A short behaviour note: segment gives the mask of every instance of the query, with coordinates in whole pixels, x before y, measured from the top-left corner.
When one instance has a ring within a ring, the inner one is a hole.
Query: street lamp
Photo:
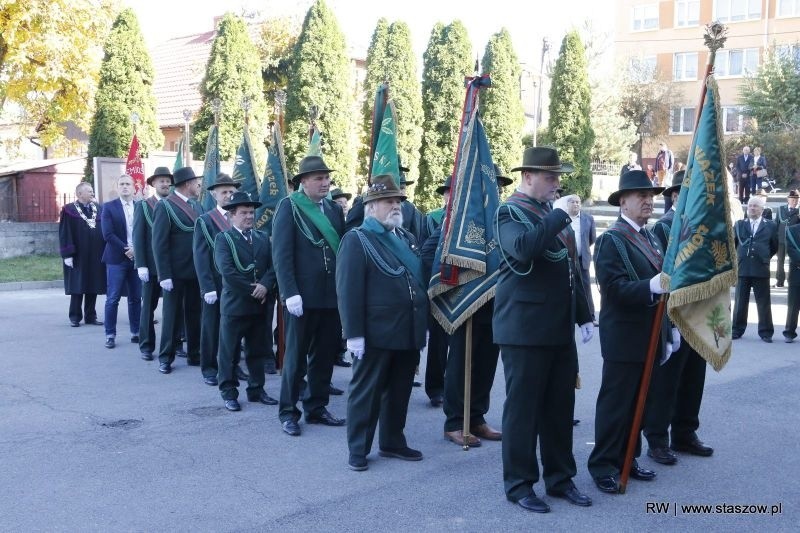
[[[550,49],[550,43],[548,38],[544,37],[542,41],[542,49],[539,76],[539,84],[537,102],[535,113],[533,140],[533,146],[537,146],[537,136],[541,121],[542,94],[544,86],[544,66],[545,56]]]
[[[187,109],[183,109],[182,113],[184,120],[184,139],[182,151],[181,155],[184,162],[185,166],[190,166],[191,149],[189,149],[190,137],[190,121],[192,114],[191,110]]]

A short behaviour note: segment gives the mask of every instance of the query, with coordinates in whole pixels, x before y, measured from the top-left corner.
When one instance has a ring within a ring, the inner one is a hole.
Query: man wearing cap
[[[591,506],[591,500],[577,489],[571,479],[577,474],[572,448],[577,351],[574,339],[574,327],[579,324],[584,343],[592,338],[593,328],[586,298],[576,267],[575,238],[570,226],[571,220],[564,210],[550,208],[562,173],[573,172],[573,167],[560,161],[556,150],[549,147],[532,147],[525,150],[522,164],[511,171],[522,171],[518,189],[499,208],[497,214],[497,236],[502,258],[494,302],[493,337],[501,352],[505,371],[506,393],[502,425],[503,431],[502,444],[504,486],[507,499],[530,511],[541,513],[549,512],[549,506],[537,496],[533,489],[540,476],[536,449],[539,438],[546,493],[580,506]]]
[[[302,399],[306,423],[318,423],[331,426],[342,426],[346,421],[332,415],[327,409],[333,365],[340,343],[341,328],[337,307],[336,274],[336,255],[344,228],[344,219],[341,208],[336,203],[326,199],[329,189],[331,171],[320,156],[307,156],[301,160],[298,173],[292,179],[296,188],[302,183],[304,190],[293,193],[279,203],[273,219],[272,254],[281,299],[285,308],[285,357],[281,378],[280,411],[279,416],[284,432],[293,436],[300,435],[299,419],[301,412],[296,405],[300,398],[303,376],[307,375],[308,385]]]
[[[787,198],[787,204],[779,207],[776,218],[778,239],[777,264],[776,287],[783,287],[785,280],[786,232],[788,227],[800,223],[800,217],[798,214],[798,201],[800,195],[796,189],[789,190]]]
[[[343,214],[346,217],[349,210],[349,201],[352,197],[352,195],[343,191],[339,188],[336,188],[331,191],[331,198],[342,208]]]
[[[747,206],[747,218],[736,222],[734,229],[738,263],[738,281],[736,285],[734,310],[732,328],[732,339],[740,339],[746,328],[751,287],[755,296],[758,318],[758,334],[762,341],[771,344],[774,331],[771,310],[769,281],[770,273],[770,259],[776,254],[778,246],[777,228],[775,222],[762,217],[765,204],[764,196],[750,196]]]
[[[102,232],[106,243],[102,258],[106,265],[107,279],[107,295],[105,305],[105,347],[111,349],[115,348],[116,328],[119,302],[125,286],[127,296],[129,325],[131,333],[131,341],[138,344],[139,340],[138,336],[140,324],[141,302],[141,284],[134,266],[135,250],[133,240],[134,203],[133,198],[134,186],[132,177],[124,173],[117,180],[118,197],[105,204],[102,213]]]
[[[134,262],[139,278],[142,282],[142,301],[139,328],[139,347],[142,359],[152,362],[155,349],[155,338],[154,313],[161,295],[153,253],[152,240],[152,228],[154,220],[154,213],[157,203],[169,195],[173,178],[172,174],[167,167],[157,167],[153,175],[147,178],[147,184],[154,188],[155,194],[136,204],[134,213],[133,234],[134,249],[138,251],[134,258]]]
[[[215,208],[201,215],[195,223],[193,237],[193,260],[203,301],[200,343],[200,364],[204,383],[213,386],[218,385],[217,374],[218,370],[217,357],[220,333],[220,307],[218,299],[222,286],[221,276],[214,262],[215,239],[218,233],[230,229],[231,225],[228,219],[228,212],[224,209],[231,196],[242,184],[235,181],[227,174],[220,173],[213,184],[207,187],[216,204]]]
[[[198,200],[201,184],[191,167],[182,167],[173,174],[174,191],[155,206],[152,234],[152,244],[159,284],[163,291],[162,330],[159,355],[159,371],[164,374],[171,373],[176,351],[176,340],[180,326],[181,309],[183,309],[187,347],[187,365],[200,366],[200,290],[193,261],[193,242],[194,224],[203,211]]]
[[[660,283],[663,253],[657,240],[645,226],[653,211],[653,196],[663,191],[664,187],[654,187],[644,171],[629,171],[620,178],[619,189],[608,197],[609,204],[620,207],[620,216],[598,239],[595,245],[595,271],[600,290],[602,302],[599,321],[601,352],[603,363],[601,383],[596,405],[595,428],[595,444],[588,461],[588,468],[599,490],[608,493],[618,493],[620,476],[633,420],[637,394],[643,371],[659,296],[665,292]],[[641,468],[635,458],[640,455],[640,440],[637,436],[637,446],[629,475],[635,480],[651,480],[655,478],[655,472]],[[675,349],[680,341],[675,329],[670,339],[669,322],[664,318],[655,360],[661,360],[665,342],[671,340]]]
[[[227,410],[239,412],[237,366],[242,340],[245,344],[245,361],[249,372],[247,391],[247,401],[275,405],[279,402],[269,396],[264,389],[265,382],[264,363],[271,346],[271,328],[265,327],[268,312],[267,295],[275,287],[275,277],[271,262],[271,251],[269,238],[265,232],[253,229],[255,221],[255,208],[260,207],[262,202],[252,200],[248,192],[235,192],[224,201],[224,208],[229,214],[231,227],[216,234],[213,250],[215,265],[221,275],[222,287],[220,298],[220,310],[218,372],[219,388]],[[222,185],[216,188],[218,202],[222,201],[222,188],[229,185]]]
[[[376,427],[380,418],[379,455],[410,461],[422,460],[422,453],[407,446],[404,430],[415,368],[419,360],[419,351],[425,344],[426,322],[428,307],[427,284],[415,239],[411,233],[402,229],[401,202],[406,198],[389,174],[375,176],[364,197],[365,217],[363,224],[344,236],[338,257],[340,264],[335,278],[339,294],[339,307],[348,348],[354,355],[353,377],[349,390],[347,431],[350,469],[359,471],[367,469],[367,456],[370,452]]]
[[[709,456],[713,454],[713,448],[705,445],[696,435],[696,431],[699,427],[699,414],[705,379],[706,361],[686,342],[681,342],[679,348],[673,352],[668,360],[654,368],[648,395],[649,401],[644,417],[643,432],[648,442],[648,456],[660,464],[671,465],[677,462],[676,450],[700,456]],[[672,185],[663,191],[662,195],[672,199],[671,207],[664,216],[653,225],[653,232],[662,249],[666,250],[680,190],[686,172],[682,170],[675,173]],[[670,445],[670,425],[672,445]]]

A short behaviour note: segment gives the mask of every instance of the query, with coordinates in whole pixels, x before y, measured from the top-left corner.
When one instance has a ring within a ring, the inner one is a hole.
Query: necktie
[[[246,240],[247,240],[248,244],[252,244],[251,231],[251,230],[247,229],[249,230],[244,230],[242,233]]]
[[[751,229],[752,235],[756,235],[755,234],[757,230],[757,223],[756,221],[752,221],[751,225]]]
[[[651,246],[652,246],[652,242],[649,236],[649,233],[643,226],[639,231],[641,235],[645,236],[644,237]]]
[[[324,214],[323,200],[322,202],[321,200],[318,204],[321,212]]]

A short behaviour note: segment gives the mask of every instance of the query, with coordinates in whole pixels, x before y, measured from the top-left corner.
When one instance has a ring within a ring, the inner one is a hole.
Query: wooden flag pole
[[[471,430],[470,426],[471,398],[472,355],[473,317],[471,316],[466,320],[465,343],[465,358],[464,381],[464,389],[463,402],[464,406],[463,417],[463,427],[462,431],[463,443],[462,448],[465,452],[469,450],[469,439]]]
[[[632,425],[630,431],[622,469],[620,476],[619,493],[625,493],[633,460],[634,450],[639,437],[644,408],[649,388],[659,337],[667,300],[668,294],[662,294],[657,305],[641,380]],[[695,138],[706,96],[708,76],[712,74],[714,66],[716,51],[723,47],[726,39],[727,27],[719,23],[714,23],[706,26],[704,41],[710,52],[708,59],[696,116],[692,142],[690,146],[694,146]],[[694,155],[690,153],[687,168],[687,176],[691,171],[691,165]]]

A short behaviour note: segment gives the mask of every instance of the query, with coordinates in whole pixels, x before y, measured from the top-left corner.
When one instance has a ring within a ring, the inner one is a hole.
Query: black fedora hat
[[[177,170],[176,170],[173,176],[173,185],[177,186],[185,182],[193,180],[198,178],[191,167],[183,167]]]
[[[654,187],[646,172],[639,170],[633,170],[627,172],[620,177],[618,190],[608,196],[608,203],[613,206],[619,206],[620,198],[625,192],[646,190],[652,191],[655,195],[660,193],[665,189],[662,187]]]
[[[329,173],[334,171],[327,167],[321,156],[306,156],[300,161],[298,173],[294,175],[291,181],[295,184],[295,188],[297,188],[303,176],[317,172],[324,172]]]
[[[788,198],[800,198],[800,194],[799,194],[797,189],[791,189],[788,194],[787,197]]]
[[[500,169],[497,164],[494,164],[495,177],[500,187],[504,187],[512,184],[514,180],[504,175]]]
[[[452,187],[452,176],[448,176],[442,185],[438,186],[436,190],[437,194],[442,195],[443,195],[445,191],[450,190]]]
[[[241,183],[236,181],[231,178],[231,176],[225,173],[221,173],[217,175],[215,182],[206,188],[209,191],[213,190],[215,187],[224,186],[232,186],[238,189],[241,185]]]
[[[263,204],[259,201],[253,200],[250,193],[243,191],[237,191],[231,195],[230,202],[223,207],[223,209],[230,211],[239,206],[251,206],[257,208]]]
[[[574,171],[574,167],[570,164],[561,162],[558,153],[555,148],[545,146],[543,147],[529,147],[524,151],[522,164],[515,168],[511,169],[512,172],[519,171],[543,170],[558,173],[569,173]]]
[[[666,197],[670,197],[673,192],[679,192],[685,175],[685,170],[677,171],[673,176],[672,185],[664,190],[661,194]]]
[[[398,187],[395,183],[394,178],[389,174],[382,174],[372,178],[370,187],[363,196],[363,203],[366,204],[372,201],[385,198],[399,198],[404,201],[407,197]]]
[[[331,197],[334,201],[338,198],[346,198],[347,200],[351,200],[352,194],[344,192],[341,188],[336,188],[331,191]]]
[[[157,167],[152,175],[148,177],[146,181],[148,185],[152,185],[152,181],[157,177],[166,177],[170,178],[171,183],[173,180],[173,175],[168,167],[162,167]]]

